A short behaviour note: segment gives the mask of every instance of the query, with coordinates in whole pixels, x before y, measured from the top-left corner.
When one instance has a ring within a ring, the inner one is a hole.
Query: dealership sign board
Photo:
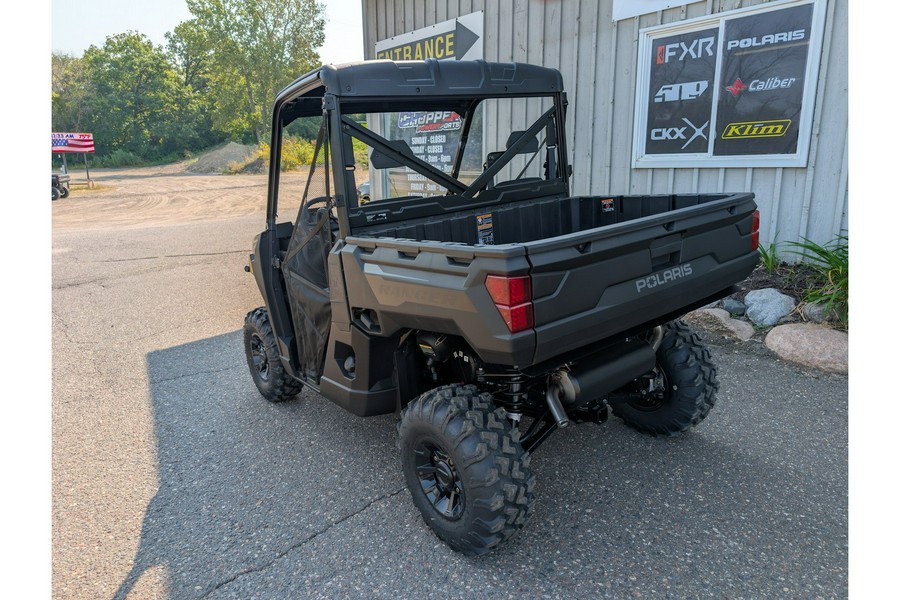
[[[682,6],[686,4],[687,0],[613,0],[612,20],[616,21],[624,19],[654,12],[677,6]]]
[[[53,153],[94,153],[95,151],[93,136],[91,133],[70,133],[66,132],[58,133],[51,133],[51,149]]]
[[[826,0],[790,0],[642,30],[635,116],[633,167],[651,167],[806,166]]]

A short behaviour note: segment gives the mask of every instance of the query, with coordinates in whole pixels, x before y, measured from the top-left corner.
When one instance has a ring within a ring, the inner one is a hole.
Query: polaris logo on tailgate
[[[690,262],[674,267],[635,281],[638,294],[646,289],[651,289],[691,275],[692,269]]]

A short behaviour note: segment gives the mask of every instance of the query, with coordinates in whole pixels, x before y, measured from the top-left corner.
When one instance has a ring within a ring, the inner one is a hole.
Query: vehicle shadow
[[[306,391],[290,402],[270,404],[260,396],[247,372],[241,330],[148,354],[146,359],[155,430],[159,483],[157,492],[147,507],[133,566],[114,596],[125,599],[143,574],[153,567],[164,566],[168,596],[175,598],[200,597],[244,573],[260,569],[282,554],[383,495],[396,491],[402,485],[395,459],[395,435],[393,415],[362,420],[351,415],[316,394]]]

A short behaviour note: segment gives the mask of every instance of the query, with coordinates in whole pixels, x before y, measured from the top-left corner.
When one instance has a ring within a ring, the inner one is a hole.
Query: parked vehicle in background
[[[54,201],[60,198],[66,198],[69,194],[69,188],[70,176],[67,174],[58,174],[54,173],[52,176],[52,200]]]

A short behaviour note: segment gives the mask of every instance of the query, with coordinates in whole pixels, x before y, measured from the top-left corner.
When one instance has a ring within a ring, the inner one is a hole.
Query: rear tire
[[[532,514],[534,505],[534,478],[528,466],[530,458],[519,442],[519,431],[511,426],[503,409],[495,408],[491,394],[480,393],[475,386],[454,384],[429,391],[412,401],[402,412],[399,428],[402,467],[413,501],[432,530],[453,549],[467,555],[481,555],[509,538],[524,526]]]
[[[657,365],[653,372],[609,396],[609,403],[615,414],[631,427],[643,433],[654,436],[671,436],[679,434],[699,424],[708,414],[714,405],[719,384],[716,375],[716,368],[707,349],[685,323],[679,320],[663,325],[664,335],[657,353]]]
[[[247,361],[254,382],[262,395],[271,402],[281,402],[291,399],[301,391],[303,385],[288,375],[282,365],[267,311],[263,306],[247,314],[245,318],[244,331],[244,344]]]
[[[60,194],[59,190],[55,187],[52,187],[52,201],[56,201],[60,198]]]
[[[62,186],[61,185],[60,190],[60,197],[64,199],[68,197],[69,195],[69,188]]]

